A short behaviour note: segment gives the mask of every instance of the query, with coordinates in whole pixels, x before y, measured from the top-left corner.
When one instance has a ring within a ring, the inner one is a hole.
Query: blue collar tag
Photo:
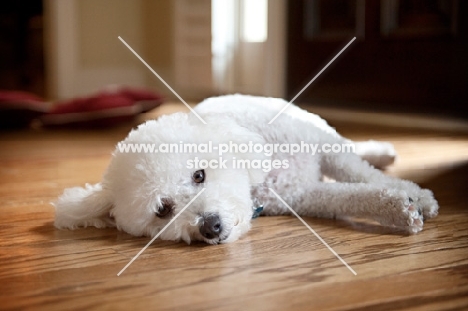
[[[257,207],[254,206],[253,208],[253,212],[252,219],[254,219],[258,217],[263,210],[263,205],[261,205]]]

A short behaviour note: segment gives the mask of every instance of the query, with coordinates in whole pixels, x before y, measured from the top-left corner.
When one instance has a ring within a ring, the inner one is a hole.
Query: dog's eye
[[[205,174],[204,170],[199,170],[195,172],[194,172],[192,176],[193,181],[196,183],[203,183],[205,179]]]
[[[171,214],[174,208],[175,204],[173,200],[168,198],[162,198],[161,200],[161,204],[156,212],[156,214],[159,218],[163,218]]]

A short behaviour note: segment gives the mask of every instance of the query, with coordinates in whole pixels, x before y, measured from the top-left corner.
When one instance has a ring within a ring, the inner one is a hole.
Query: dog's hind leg
[[[388,142],[383,142],[372,140],[357,142],[352,141],[343,137],[323,119],[319,116],[302,109],[296,106],[292,105],[287,108],[284,113],[310,125],[318,128],[329,135],[340,140],[344,140],[344,143],[346,143],[354,145],[355,153],[375,167],[382,169],[394,163],[396,156],[396,152],[392,144]]]
[[[355,148],[355,153],[370,164],[376,168],[382,169],[394,163],[397,155],[395,150],[392,144],[388,142],[383,142],[371,140],[367,141],[357,142],[348,141],[348,143],[353,144]]]
[[[358,183],[376,183],[380,184],[397,182],[397,179],[389,176],[371,166],[368,162],[362,159],[357,155],[353,153],[331,153],[327,154],[322,154],[320,161],[320,165],[322,174],[332,178],[339,182]]]

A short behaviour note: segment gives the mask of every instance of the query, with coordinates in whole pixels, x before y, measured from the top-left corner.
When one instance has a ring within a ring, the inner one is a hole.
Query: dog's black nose
[[[204,237],[208,239],[218,238],[222,231],[222,224],[219,215],[215,214],[209,214],[203,217],[204,221],[200,228],[200,232]]]

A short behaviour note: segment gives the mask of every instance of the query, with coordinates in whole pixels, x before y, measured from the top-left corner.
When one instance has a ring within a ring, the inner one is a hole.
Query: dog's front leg
[[[282,193],[280,189],[276,189],[285,202],[299,214],[305,216],[310,216],[327,218],[331,218],[343,216],[348,216],[371,219],[379,221],[382,225],[401,227],[405,227],[409,232],[414,233],[422,230],[423,223],[423,219],[414,206],[411,199],[405,191],[386,187],[382,185],[373,185],[362,183],[313,183],[311,187],[302,193],[295,192],[293,196],[288,196],[288,193]],[[265,206],[265,214],[270,215],[288,213],[288,209],[276,196],[272,195],[262,199]]]
[[[426,189],[422,189],[416,184],[410,181],[400,179],[386,175],[381,171],[372,167],[366,162],[354,154],[328,154],[321,157],[321,169],[323,174],[341,182],[356,183],[365,183],[377,185],[382,185],[386,187],[405,191],[413,201],[415,207],[422,212],[425,218],[431,218],[436,216],[438,212],[438,204],[430,190]]]
[[[348,216],[368,218],[379,221],[382,225],[401,227],[405,227],[412,233],[416,233],[422,229],[423,225],[423,219],[421,215],[413,204],[412,200],[405,191],[387,187],[383,185],[372,185],[361,183],[321,183],[310,192],[309,197],[303,199],[299,207],[303,207],[298,211],[302,214],[307,215],[327,216],[332,213],[336,216]],[[310,204],[305,203],[310,200]]]

